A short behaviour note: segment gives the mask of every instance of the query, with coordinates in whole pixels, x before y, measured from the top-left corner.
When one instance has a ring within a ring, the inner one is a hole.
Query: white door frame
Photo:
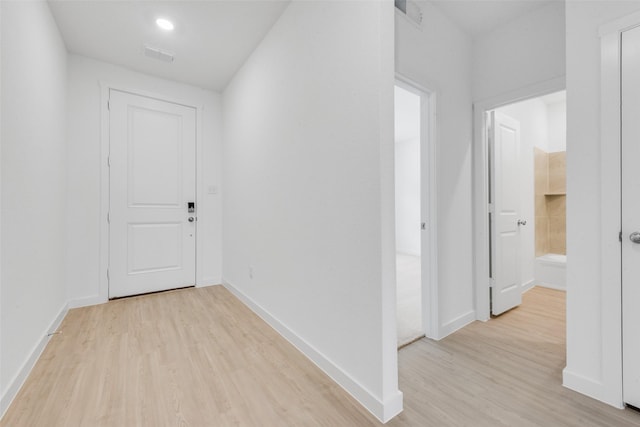
[[[564,90],[566,86],[564,77],[559,77],[488,99],[474,102],[473,109],[473,210],[474,283],[476,320],[487,321],[490,317],[490,294],[489,271],[490,254],[489,250],[488,199],[489,172],[488,159],[488,125],[485,112],[510,104]]]
[[[618,237],[621,230],[621,196],[621,116],[621,38],[624,31],[640,26],[640,12],[636,12],[600,27],[601,51],[601,106],[600,110],[601,128],[600,140],[601,224],[600,232],[601,250],[601,282],[602,289],[600,294],[602,323],[602,388],[600,392],[594,390],[591,394],[603,401],[620,408],[624,407],[622,351],[622,259],[621,246]],[[572,388],[589,392],[589,388],[583,384],[572,384]]]
[[[436,138],[437,134],[436,123],[436,92],[431,90],[399,73],[396,73],[396,85],[419,96],[421,101],[420,134],[420,165],[421,221],[427,224],[421,235],[421,288],[422,300],[421,304],[422,320],[422,329],[427,338],[440,339],[443,335],[440,329],[438,295],[437,222],[437,161]]]
[[[196,109],[196,213],[202,216],[201,203],[204,199],[203,187],[202,144],[202,118],[203,106],[194,101],[178,99],[172,97],[124,86],[101,81],[100,85],[101,95],[101,137],[100,142],[101,186],[100,197],[101,201],[100,214],[100,249],[99,294],[96,301],[86,301],[84,305],[88,303],[94,304],[108,302],[109,286],[107,272],[109,265],[109,225],[108,221],[109,203],[109,188],[110,182],[108,161],[109,153],[109,108],[108,103],[110,90],[115,90],[141,96],[190,107]],[[203,239],[199,238],[198,226],[196,229],[196,287],[201,286],[203,281],[202,271],[203,259]]]

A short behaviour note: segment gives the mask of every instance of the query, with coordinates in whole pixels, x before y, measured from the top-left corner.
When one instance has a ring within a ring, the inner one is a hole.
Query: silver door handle
[[[640,244],[640,232],[634,232],[629,235],[629,238],[633,243]]]
[[[188,220],[190,222],[194,222],[195,218],[194,220],[194,217],[189,217]]]
[[[526,225],[527,221],[525,220],[518,220],[517,223],[518,226],[523,225],[523,226]]]

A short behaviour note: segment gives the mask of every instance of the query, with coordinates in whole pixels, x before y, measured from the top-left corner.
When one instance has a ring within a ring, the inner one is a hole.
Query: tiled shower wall
[[[534,151],[535,189],[535,235],[536,257],[549,253],[566,254],[566,152],[560,152],[548,153],[536,147]]]

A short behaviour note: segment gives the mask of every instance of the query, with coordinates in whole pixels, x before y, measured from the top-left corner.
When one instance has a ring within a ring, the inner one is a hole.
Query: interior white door
[[[196,117],[194,108],[111,89],[109,102],[110,118],[110,148],[109,271],[109,297],[113,298],[195,285],[196,212],[189,212],[188,203],[196,203]]]
[[[638,328],[640,324],[640,233],[640,220],[640,169],[638,165],[640,160],[640,92],[640,27],[622,33],[622,130],[622,282],[623,342],[623,394],[625,402],[640,408],[640,332]]]
[[[491,244],[491,274],[492,278],[491,297],[491,311],[493,315],[498,315],[521,304],[522,298],[522,288],[519,282],[520,272],[519,257],[520,235],[519,229],[520,225],[519,209],[520,201],[519,164],[520,129],[519,122],[503,114],[492,112],[491,117],[490,153],[491,165]]]

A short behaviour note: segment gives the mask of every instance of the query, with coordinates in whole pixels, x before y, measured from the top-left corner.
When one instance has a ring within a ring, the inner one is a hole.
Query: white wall
[[[2,229],[1,225],[2,221],[2,176],[1,171],[2,149],[2,123],[3,119],[2,112],[2,104],[1,100],[3,99],[2,88],[3,83],[2,50],[2,5],[0,4],[0,243],[2,238]],[[5,402],[4,383],[2,372],[3,346],[3,337],[2,328],[0,324],[0,420],[5,411],[5,405],[9,405],[8,401],[9,397],[6,398],[7,402]],[[2,296],[3,292],[2,281],[2,245],[0,244],[0,322],[2,322],[3,316],[3,300]]]
[[[71,53],[69,57],[68,90],[69,113],[68,118],[68,131],[69,135],[67,172],[68,202],[67,273],[69,298],[73,306],[100,302],[99,278],[101,273],[100,268],[101,134],[101,82],[135,91],[155,94],[203,108],[202,132],[203,150],[200,157],[204,175],[204,197],[198,208],[199,238],[204,238],[203,263],[197,267],[202,271],[203,284],[221,284],[221,194],[207,194],[207,187],[212,185],[221,188],[221,96],[214,92],[132,71],[122,67],[77,55]]]
[[[521,218],[527,220],[527,225],[520,227],[521,238],[520,243],[520,284],[525,287],[531,287],[534,278],[535,244],[535,219],[534,174],[534,147],[548,151],[549,132],[547,106],[539,97],[533,99],[503,107],[496,110],[518,121],[521,127],[520,144],[520,163],[519,167],[520,193],[520,212]]]
[[[567,327],[567,366],[564,372],[564,384],[572,388],[615,405],[621,405],[621,390],[620,349],[607,345],[607,325],[620,325],[620,316],[602,309],[603,292],[609,285],[603,284],[601,264],[603,242],[599,231],[603,228],[601,209],[603,197],[600,190],[601,176],[601,152],[606,149],[606,142],[600,140],[600,39],[598,33],[599,26],[629,13],[640,10],[640,1],[571,1],[566,3],[567,33],[567,194]]]
[[[396,13],[396,72],[435,92],[437,97],[437,109],[436,137],[437,151],[438,255],[439,330],[444,336],[475,319],[472,278],[473,254],[469,238],[472,234],[471,139],[472,135],[471,96],[471,42],[467,35],[457,28],[432,3],[422,2],[424,21],[420,30],[403,16]]]
[[[552,152],[557,152],[566,151],[566,101],[552,103],[547,105],[548,139],[548,149],[545,151]]]
[[[474,41],[473,52],[473,97],[474,101],[487,99],[531,85],[564,76],[565,72],[565,25],[564,2],[556,2],[513,21]]]
[[[224,194],[223,215],[224,282],[382,420],[387,419],[401,409],[401,395],[398,391],[394,316],[393,179],[393,20],[393,4],[389,2],[292,2],[224,92]]]
[[[2,213],[0,233],[2,237],[1,286],[2,301],[0,324],[2,340],[0,358],[0,417],[7,407],[46,342],[46,335],[66,308],[65,270],[66,190],[65,170],[66,166],[66,50],[46,2],[1,2],[2,15],[1,28],[2,33],[1,60],[2,109],[1,150]]]

